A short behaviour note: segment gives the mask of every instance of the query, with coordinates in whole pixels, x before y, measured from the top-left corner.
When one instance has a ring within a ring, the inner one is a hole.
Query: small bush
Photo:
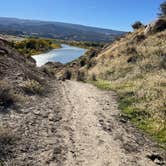
[[[93,73],[92,76],[92,81],[97,81],[96,75]]]
[[[39,72],[39,74],[35,74],[35,72],[28,70],[29,71],[25,71],[24,79],[27,80],[36,80],[34,81],[41,83],[39,84],[44,84],[45,80],[44,79],[41,75]]]
[[[82,59],[80,62],[80,66],[82,67],[86,65],[86,59]]]
[[[64,77],[62,78],[69,80],[72,78],[72,72],[70,70],[66,70],[64,74]]]
[[[89,69],[95,66],[97,63],[95,60],[90,60],[87,64],[87,69]]]
[[[137,51],[135,47],[128,47],[125,49],[124,50],[127,55],[130,54],[137,54]]]
[[[132,28],[136,30],[139,29],[144,26],[140,21],[136,21],[132,26]]]
[[[166,54],[164,55],[163,55],[160,61],[160,64],[159,65],[161,69],[166,69]]]
[[[135,41],[138,42],[143,42],[141,41],[145,40],[146,36],[145,38],[145,35],[138,35],[135,37]]]
[[[16,140],[18,139],[15,134],[11,132],[12,131],[7,128],[4,128],[0,127],[0,165],[4,165],[3,162],[5,160],[9,158],[13,157],[12,147]]]
[[[45,66],[41,68],[41,72],[42,71],[50,77],[54,77],[54,73],[55,75],[54,69],[50,67],[45,67]]]
[[[4,81],[0,81],[0,110],[7,108],[15,104],[15,103],[17,99],[16,95],[14,93],[14,91],[13,91],[11,86],[10,86],[8,82]]]
[[[21,85],[24,91],[29,94],[39,94],[39,95],[43,94],[44,90],[43,86],[38,82],[34,80],[28,80],[22,83],[24,84]]]
[[[95,50],[91,50],[89,53],[89,59],[90,59],[94,58],[97,54],[97,51]]]
[[[138,58],[138,56],[134,56],[136,55],[129,57],[127,61],[129,63],[136,63]]]
[[[77,81],[85,81],[85,73],[84,72],[78,71],[77,76]]]

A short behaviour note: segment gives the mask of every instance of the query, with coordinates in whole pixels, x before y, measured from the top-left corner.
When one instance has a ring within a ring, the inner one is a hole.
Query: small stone
[[[50,121],[54,121],[55,120],[55,116],[52,114],[51,113],[48,117],[48,118]]]
[[[33,110],[33,113],[36,115],[40,115],[40,111],[38,110]]]

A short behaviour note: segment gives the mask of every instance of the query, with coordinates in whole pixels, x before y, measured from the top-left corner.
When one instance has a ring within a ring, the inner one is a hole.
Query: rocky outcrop
[[[160,32],[166,29],[166,20],[164,19],[157,19],[157,20],[149,24],[146,28],[144,32],[145,35],[149,35],[157,32]]]

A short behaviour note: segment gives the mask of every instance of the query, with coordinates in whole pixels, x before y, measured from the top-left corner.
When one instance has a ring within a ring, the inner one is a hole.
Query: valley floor
[[[28,103],[26,107],[19,112],[12,112],[1,115],[1,122],[10,129],[10,133],[9,138],[13,134],[11,141],[13,141],[5,148],[6,152],[1,157],[3,160],[5,165],[21,166],[25,165],[46,166],[121,166],[146,166],[165,165],[165,152],[158,149],[156,145],[149,140],[146,136],[137,130],[126,120],[119,116],[120,112],[116,102],[116,95],[112,92],[102,91],[89,84],[71,81],[59,82],[53,81],[50,83],[52,88],[51,92],[48,96],[41,98],[32,98],[32,101]]]

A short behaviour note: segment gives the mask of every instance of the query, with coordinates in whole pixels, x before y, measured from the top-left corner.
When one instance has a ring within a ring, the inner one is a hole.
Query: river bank
[[[45,53],[53,49],[56,49],[61,48],[61,44],[52,39],[42,38],[26,38],[25,40],[19,41],[11,42],[12,47],[14,48],[21,54],[29,57],[30,56],[38,54]]]
[[[41,54],[32,56],[36,61],[38,67],[42,66],[43,65],[48,62],[59,62],[63,64],[70,62],[78,58],[84,54],[87,50],[82,48],[70,46],[65,44],[63,44],[62,43],[61,48],[57,49],[54,49],[46,53]]]

